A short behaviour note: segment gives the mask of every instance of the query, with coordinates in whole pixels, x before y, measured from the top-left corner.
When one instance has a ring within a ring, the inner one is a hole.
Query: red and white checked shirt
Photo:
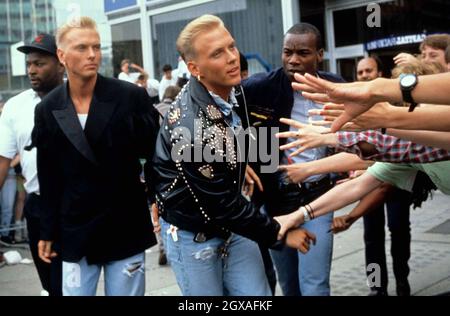
[[[450,156],[449,151],[419,144],[398,138],[394,136],[382,134],[381,132],[374,130],[366,130],[368,131],[356,132],[340,131],[336,133],[338,140],[337,150],[356,154],[363,159],[386,162],[401,163],[425,163],[450,160]],[[361,142],[365,142],[374,145],[378,153],[370,156],[364,156],[357,144]]]

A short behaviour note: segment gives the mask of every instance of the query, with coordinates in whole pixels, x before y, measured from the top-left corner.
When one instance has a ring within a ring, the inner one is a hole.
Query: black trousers
[[[38,251],[38,245],[40,233],[40,220],[38,216],[41,208],[40,197],[35,194],[29,194],[24,207],[24,211],[27,222],[27,226],[30,249],[39,278],[43,288],[48,292],[50,296],[62,296],[62,262],[60,257],[52,258],[51,264],[46,263],[39,258]]]
[[[387,219],[388,226],[391,236],[391,254],[393,262],[393,271],[396,281],[403,281],[407,279],[410,271],[408,263],[410,256],[410,244],[411,240],[409,214],[410,216],[410,206],[411,193],[400,189],[395,189],[390,199],[386,201]],[[388,285],[388,277],[385,248],[385,220],[384,205],[365,216],[364,217],[364,236],[365,246],[366,266],[372,263],[379,264],[381,275],[380,290],[386,290]],[[367,275],[371,274],[374,271],[367,271]]]

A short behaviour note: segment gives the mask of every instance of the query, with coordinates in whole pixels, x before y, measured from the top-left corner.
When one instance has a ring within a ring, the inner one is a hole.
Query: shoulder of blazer
[[[42,99],[39,105],[43,111],[49,111],[58,108],[63,104],[64,100],[65,90],[64,92],[65,87],[65,83],[62,84],[55,88],[44,97]]]

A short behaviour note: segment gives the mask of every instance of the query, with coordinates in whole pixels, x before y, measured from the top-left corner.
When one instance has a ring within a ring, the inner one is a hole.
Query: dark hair
[[[178,87],[183,88],[189,80],[187,77],[178,77],[176,84]]]
[[[248,63],[246,57],[240,52],[239,51],[240,57],[240,68],[241,72],[243,71],[247,71],[248,69]]]
[[[428,197],[432,198],[432,191],[437,190],[437,188],[431,180],[427,174],[421,171],[418,171],[415,180],[412,190],[411,203],[414,209],[418,207],[421,207],[422,203],[428,199]]]
[[[166,64],[162,67],[162,71],[165,72],[170,71],[172,70],[172,66],[170,64]]]
[[[359,62],[365,59],[373,59],[375,62],[377,66],[377,72],[383,72],[383,66],[382,62],[378,56],[376,55],[371,55],[371,56],[360,58],[357,63],[358,66]]]
[[[376,62],[378,72],[382,72],[383,70],[383,65],[381,59],[376,55],[372,55],[368,57],[371,58]]]
[[[285,35],[290,34],[306,34],[311,33],[309,34],[314,34],[316,39],[316,49],[318,50],[323,48],[322,37],[321,33],[320,32],[314,25],[307,23],[302,22],[304,23],[298,23],[294,25],[287,31]]]

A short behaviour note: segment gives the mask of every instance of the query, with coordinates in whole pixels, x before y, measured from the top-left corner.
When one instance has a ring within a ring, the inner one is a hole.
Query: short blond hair
[[[176,42],[176,46],[178,51],[185,62],[186,62],[190,59],[195,58],[196,54],[193,45],[195,40],[200,34],[221,26],[224,27],[224,23],[219,17],[212,15],[203,15],[187,24],[184,29],[180,32],[179,36]]]
[[[404,64],[397,65],[392,71],[392,78],[398,78],[402,74],[414,74],[418,76],[425,75],[435,74],[445,72],[446,70],[440,63],[436,62],[425,63],[425,62],[419,59],[416,59],[412,61]]]
[[[64,24],[60,27],[58,29],[55,36],[56,40],[56,44],[58,48],[61,47],[61,44],[64,38],[67,34],[67,33],[73,29],[93,29],[97,32],[97,26],[96,21],[91,18],[86,16],[82,16],[80,17],[76,17],[69,20]]]

